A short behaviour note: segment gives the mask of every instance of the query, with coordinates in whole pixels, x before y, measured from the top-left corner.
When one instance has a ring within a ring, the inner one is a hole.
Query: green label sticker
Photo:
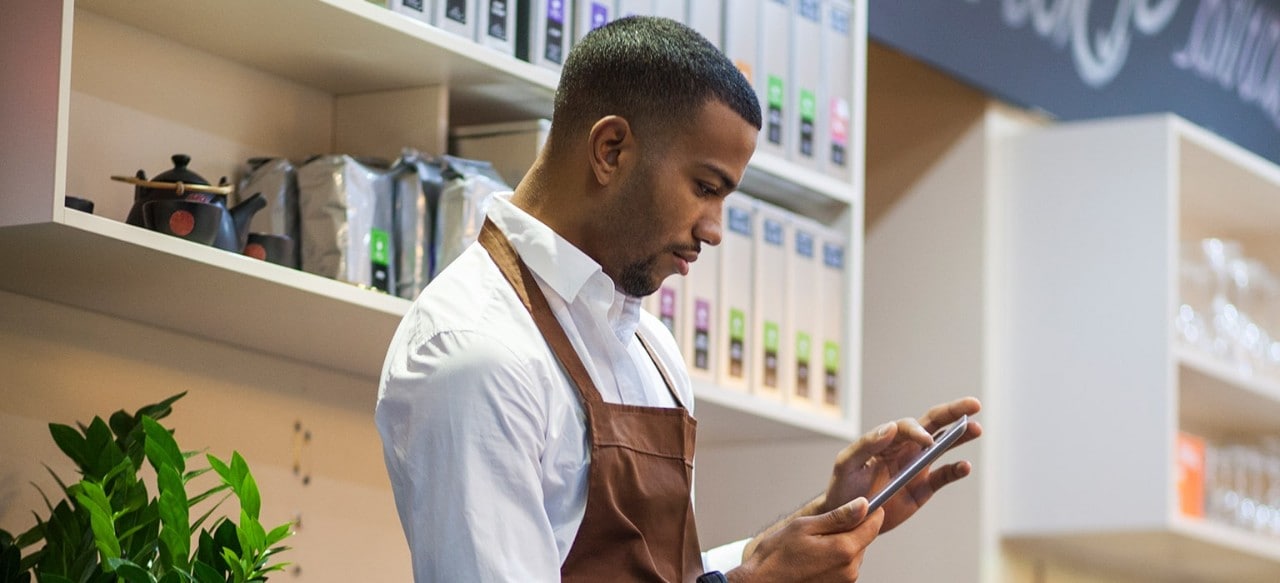
[[[387,231],[379,229],[372,229],[370,237],[370,252],[372,263],[385,266],[389,264],[390,248],[390,236]]]
[[[801,118],[802,120],[811,122],[816,119],[817,104],[814,92],[809,90],[802,90],[800,94],[800,101],[799,105]]]
[[[839,346],[837,342],[827,341],[824,344],[824,352],[823,357],[825,370],[832,373],[837,372],[839,368]]]
[[[745,315],[743,311],[738,309],[730,309],[730,336],[731,340],[741,341],[745,339]]]
[[[802,332],[797,332],[796,337],[796,342],[797,360],[799,363],[806,364],[810,361],[811,353],[811,337],[808,333]]]
[[[779,76],[773,75],[768,76],[768,103],[771,108],[781,109],[784,102],[784,94],[785,88],[783,79]]]
[[[764,324],[764,348],[766,352],[770,352],[777,353],[779,346],[779,328],[778,323],[767,321]]]

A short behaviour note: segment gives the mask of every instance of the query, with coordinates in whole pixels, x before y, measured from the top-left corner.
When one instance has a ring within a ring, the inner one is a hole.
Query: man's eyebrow
[[[725,170],[714,164],[705,162],[700,165],[705,169],[717,175],[721,182],[723,187],[728,191],[726,193],[735,191],[738,185]]]

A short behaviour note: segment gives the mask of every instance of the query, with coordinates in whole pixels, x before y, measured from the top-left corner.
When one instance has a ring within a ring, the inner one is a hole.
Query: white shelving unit
[[[192,153],[192,168],[211,179],[233,173],[240,160],[265,153],[299,158],[352,143],[341,135],[345,104],[382,95],[403,96],[394,113],[439,122],[423,134],[444,135],[444,125],[507,121],[550,116],[557,75],[361,0],[231,0],[175,3],[158,0],[65,0],[8,7],[0,28],[0,66],[10,75],[0,93],[0,125],[13,129],[0,139],[0,156],[18,169],[0,187],[0,273],[0,290],[36,300],[37,309],[83,311],[106,317],[98,328],[141,326],[205,343],[255,353],[290,370],[319,371],[366,383],[369,417],[387,341],[410,302],[125,225],[122,220],[131,203],[132,189],[109,181],[108,175],[164,171],[169,153]],[[861,168],[848,183],[761,153],[752,160],[742,187],[760,197],[849,230],[849,286],[847,370],[856,370],[860,354]],[[834,445],[857,436],[856,411],[843,421],[767,403],[745,393],[698,385],[701,443],[727,448],[782,441]],[[718,511],[712,486],[699,499],[712,516],[734,514],[745,500],[727,500]],[[96,216],[62,208],[66,195],[88,196],[98,204]],[[858,2],[855,51],[859,64],[865,47],[865,3]],[[856,71],[855,122],[860,122],[865,74]],[[853,408],[858,401],[857,375],[850,374],[846,393]],[[862,160],[862,138],[855,132],[849,159]],[[823,475],[805,475],[806,496],[822,484]],[[436,142],[416,143],[385,143],[391,152],[407,144],[431,151]],[[821,449],[818,457],[827,464],[836,450]],[[775,516],[788,509],[761,508],[758,512]],[[71,410],[51,404],[50,417]],[[0,355],[0,366],[24,366]],[[360,142],[379,138],[368,129]]]
[[[1246,250],[1274,263],[1280,244],[1280,168],[1180,119],[1168,116],[1069,124],[1023,132],[1001,143],[1002,187],[1008,194],[1005,228],[1007,300],[1001,351],[1005,363],[1002,454],[1002,537],[1013,549],[1150,580],[1274,581],[1280,578],[1280,541],[1182,515],[1178,506],[1174,447],[1178,431],[1187,431],[1211,438],[1269,435],[1280,432],[1280,390],[1275,382],[1243,377],[1231,367],[1179,346],[1171,327],[1177,304],[1179,241],[1212,236],[1242,240]]]

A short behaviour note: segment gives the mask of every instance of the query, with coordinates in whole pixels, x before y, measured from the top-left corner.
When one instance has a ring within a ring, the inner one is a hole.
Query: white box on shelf
[[[822,266],[818,246],[818,238],[827,228],[811,219],[795,216],[792,221],[792,231],[788,247],[790,258],[787,264],[787,283],[791,288],[788,302],[790,330],[784,338],[792,356],[789,404],[797,408],[816,409],[822,393],[822,378],[818,358],[822,355],[814,342],[820,337],[823,320],[818,283],[822,275]]]
[[[568,40],[570,36],[572,23],[569,19],[568,0],[532,0],[519,5],[516,48],[518,57],[532,64],[558,71],[563,65],[569,49]]]
[[[617,0],[617,5],[616,18],[624,18],[629,16],[648,15],[653,15],[654,11],[654,0]]]
[[[760,58],[760,44],[759,40],[760,28],[761,4],[766,0],[741,0],[730,3],[726,2],[724,6],[723,24],[723,49],[726,55],[743,74],[755,89],[758,98],[763,104],[765,96],[761,75]]]
[[[717,374],[718,358],[720,350],[717,324],[719,300],[721,251],[718,246],[704,245],[696,262],[690,266],[689,273],[685,278],[680,317],[686,324],[681,328],[680,345],[692,379],[715,383]]]
[[[474,40],[477,26],[477,0],[438,0],[435,4],[435,9],[432,23],[444,30]]]
[[[373,1],[377,4],[383,5],[395,12],[399,13],[429,24],[433,24],[432,18],[435,6],[437,0],[386,0],[385,4],[381,1]]]
[[[683,23],[687,23],[687,10],[688,12],[687,0],[652,0],[652,10],[651,14],[655,16],[669,18]],[[706,0],[699,0],[705,2]]]
[[[791,136],[791,111],[794,106],[791,99],[791,38],[792,0],[763,0],[759,22],[759,47],[760,81],[763,92],[762,105],[764,116],[764,129],[759,135],[758,150],[785,159]]]
[[[505,54],[515,56],[516,18],[518,4],[523,0],[481,0],[480,8],[478,16],[479,25],[476,30],[476,41],[486,46],[496,49]]]
[[[823,22],[822,47],[826,103],[819,102],[820,118],[825,117],[825,121],[818,126],[818,145],[826,150],[823,159],[823,166],[830,175],[845,181],[851,180],[853,161],[849,159],[850,135],[852,131],[853,61],[852,29],[854,14],[852,6],[848,0],[826,0]]]
[[[684,277],[676,274],[665,279],[658,290],[643,299],[642,307],[660,320],[676,340],[678,345],[682,344],[684,320],[681,316],[681,305],[684,286]]]
[[[452,150],[455,155],[465,158],[489,161],[508,184],[514,188],[533,164],[546,141],[550,127],[550,120],[540,119],[527,121],[458,127],[452,133]]]
[[[822,358],[821,390],[818,396],[818,407],[821,412],[841,417],[843,413],[844,386],[845,377],[848,373],[844,366],[843,357],[845,346],[845,305],[848,300],[846,290],[846,237],[839,232],[831,229],[825,229],[821,236],[822,262],[819,289],[821,327],[818,347]]]
[[[792,76],[790,94],[791,102],[789,126],[791,134],[787,139],[788,157],[804,166],[821,170],[826,149],[822,144],[821,135],[818,128],[827,123],[827,108],[818,105],[827,101],[822,81],[829,75],[823,56],[822,0],[794,0],[791,64]]]
[[[755,356],[753,338],[749,332],[753,306],[753,255],[754,251],[753,226],[756,203],[755,199],[742,193],[732,193],[724,202],[724,227],[720,249],[720,300],[716,317],[718,321],[719,356],[717,383],[722,386],[747,391],[751,386],[752,364]]]
[[[615,0],[574,0],[573,35],[574,45],[588,33],[609,23],[615,14]]]
[[[692,0],[687,3],[687,13],[685,22],[700,33],[715,45],[724,49],[724,0]]]
[[[792,302],[788,266],[790,256],[788,243],[792,227],[792,212],[758,201],[754,224],[753,282],[752,341],[754,351],[751,376],[755,393],[771,399],[784,400],[793,392],[794,376],[791,371],[793,362],[792,343],[784,341],[791,335],[790,312],[789,308]]]

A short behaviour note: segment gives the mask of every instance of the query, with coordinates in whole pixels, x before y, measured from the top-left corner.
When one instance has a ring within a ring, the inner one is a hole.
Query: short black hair
[[[687,122],[707,103],[715,99],[725,104],[758,130],[762,127],[761,106],[752,86],[744,76],[720,50],[696,31],[674,20],[656,17],[634,16],[617,20],[591,32],[571,50],[563,67],[555,98],[553,119],[548,142],[553,145],[586,130],[603,116],[616,115],[626,118],[638,134],[653,129],[659,132]]]

